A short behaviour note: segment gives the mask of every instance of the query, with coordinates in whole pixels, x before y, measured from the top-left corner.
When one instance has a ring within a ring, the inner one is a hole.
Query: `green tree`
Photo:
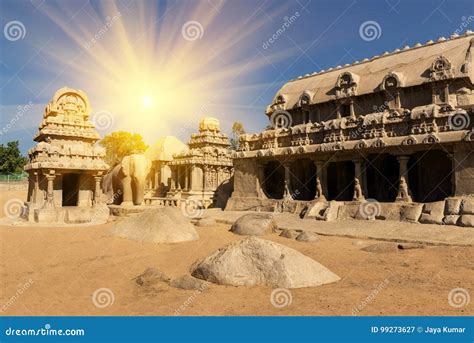
[[[6,145],[0,143],[0,173],[5,174],[22,173],[24,165],[27,163],[28,159],[21,155],[19,148],[19,141],[11,141],[6,143]]]
[[[239,145],[239,136],[245,133],[245,130],[243,124],[239,122],[234,122],[232,126],[232,134],[230,140],[231,147],[229,147],[233,150],[237,150],[237,149]]]
[[[132,133],[124,131],[116,131],[108,134],[98,143],[106,149],[106,154],[105,159],[108,164],[112,167],[119,163],[125,156],[135,153],[143,153],[148,147],[144,142],[142,137],[140,134]]]

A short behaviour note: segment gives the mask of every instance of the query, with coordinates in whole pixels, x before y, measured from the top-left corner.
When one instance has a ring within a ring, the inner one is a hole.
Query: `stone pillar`
[[[411,191],[410,193],[408,182],[408,177],[407,173],[408,169],[407,167],[409,159],[409,155],[401,155],[396,157],[399,163],[399,187],[398,194],[396,200],[398,202],[412,202]]]
[[[170,171],[171,169],[171,183],[170,188],[171,191],[175,191],[176,189],[176,168],[175,166],[171,166]]]
[[[188,177],[189,169],[187,165],[185,167],[184,165],[185,175],[185,190],[188,191],[189,189],[189,175]]]
[[[50,173],[45,175],[45,176],[47,180],[47,190],[46,197],[45,208],[53,208],[55,207],[54,202],[54,181],[56,176],[54,170],[51,170]]]
[[[180,177],[181,167],[179,166],[177,166],[176,180],[177,186],[177,190],[180,191],[181,189]]]
[[[189,184],[188,191],[192,190],[193,186],[193,177],[192,177],[194,170],[195,166],[194,165],[190,165],[189,172],[189,181],[188,179]]]
[[[351,99],[349,103],[350,109],[350,117],[351,119],[355,119],[356,118],[354,106],[354,101]]]
[[[284,191],[283,198],[286,199],[292,199],[291,190],[290,172],[290,168],[291,164],[288,162],[284,162],[283,164],[285,172],[284,187]]]
[[[34,177],[34,186],[33,191],[32,202],[36,204],[38,203],[39,187],[39,177],[38,172],[35,172],[33,173]]]
[[[362,177],[362,167],[361,169],[362,163],[362,158],[358,158],[353,160],[354,166],[355,166],[354,181],[354,190],[353,201],[363,201],[365,198],[363,191]]]
[[[207,190],[208,176],[209,178],[208,172],[209,174],[209,166],[205,165],[203,165],[203,191],[205,191]]]
[[[94,205],[98,205],[101,204],[101,197],[102,193],[101,188],[101,184],[102,176],[100,175],[96,175],[98,176],[94,176],[95,183],[94,196]]]
[[[313,162],[316,167],[316,190],[315,199],[320,200],[326,200],[326,193],[327,187],[324,173],[325,161],[321,160],[314,160]]]

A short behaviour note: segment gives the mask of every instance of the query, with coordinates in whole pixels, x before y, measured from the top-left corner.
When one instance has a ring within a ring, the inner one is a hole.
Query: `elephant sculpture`
[[[133,154],[124,157],[121,162],[114,167],[103,179],[102,187],[104,194],[108,196],[109,203],[126,206],[137,205],[141,205],[144,200],[144,190],[147,176],[150,171],[151,165],[151,161],[142,154]]]

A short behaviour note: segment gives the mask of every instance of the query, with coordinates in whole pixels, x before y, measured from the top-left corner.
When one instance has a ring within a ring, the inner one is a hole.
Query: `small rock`
[[[172,280],[169,285],[172,287],[177,288],[188,290],[201,290],[201,291],[207,288],[208,287],[208,283],[202,280],[194,278],[194,277],[187,275],[182,275]]]
[[[316,233],[308,231],[302,231],[296,238],[296,240],[302,242],[314,242],[319,241],[319,237]]]
[[[299,235],[293,230],[288,230],[286,229],[282,231],[279,236],[282,237],[293,239]]]
[[[137,284],[141,286],[147,286],[155,284],[159,282],[169,282],[170,279],[162,272],[159,270],[155,268],[148,268],[144,273],[135,278],[134,279]]]
[[[206,227],[216,225],[216,222],[214,218],[209,217],[205,217],[198,220],[195,225],[199,227]]]
[[[235,221],[230,230],[232,232],[239,235],[262,235],[274,232],[276,231],[278,227],[274,219],[272,214],[266,213],[251,213],[242,216]]]
[[[425,247],[421,244],[417,243],[399,243],[397,247],[398,247],[399,250],[416,249],[421,249]]]

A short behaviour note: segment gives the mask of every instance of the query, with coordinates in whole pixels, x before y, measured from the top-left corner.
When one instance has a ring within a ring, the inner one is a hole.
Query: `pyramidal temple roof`
[[[290,109],[299,107],[301,98],[306,94],[309,104],[323,103],[335,99],[335,88],[342,74],[349,74],[352,81],[357,82],[357,90],[355,95],[369,94],[380,90],[385,77],[390,73],[395,73],[399,79],[402,87],[408,87],[430,82],[430,69],[436,59],[442,57],[451,65],[452,73],[451,78],[468,78],[474,83],[474,71],[472,67],[472,55],[471,50],[474,46],[474,32],[467,31],[463,36],[453,35],[448,39],[441,37],[435,42],[430,40],[424,44],[417,43],[412,47],[408,46],[367,59],[317,72],[299,77],[286,83],[277,93],[274,99],[273,104],[280,103],[279,109]],[[266,113],[273,112],[270,105]]]

